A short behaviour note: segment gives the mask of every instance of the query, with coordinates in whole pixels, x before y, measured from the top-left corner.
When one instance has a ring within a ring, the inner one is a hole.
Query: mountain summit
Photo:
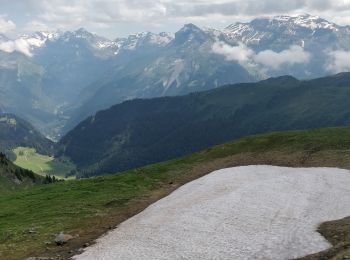
[[[302,40],[306,40],[314,38],[324,35],[326,36],[330,34],[336,37],[344,37],[349,35],[349,27],[345,26],[341,26],[330,22],[317,16],[313,16],[305,13],[304,15],[292,16],[281,15],[270,18],[258,18],[248,23],[242,23],[238,22],[230,25],[224,29],[224,33],[231,39],[242,42],[248,45],[258,45],[265,44],[269,41],[283,41],[280,43],[285,44],[289,41],[296,39],[300,42]],[[263,49],[268,46],[259,46],[259,49]],[[280,38],[283,34],[284,39]]]
[[[182,45],[186,43],[187,42],[192,42],[203,43],[208,37],[208,35],[201,29],[195,25],[191,23],[187,24],[176,33],[175,34],[174,44],[177,45]]]
[[[317,78],[334,73],[348,70],[349,66],[339,59],[338,51],[342,55],[350,50],[350,27],[341,26],[312,15],[282,16],[255,19],[247,23],[235,23],[221,30],[203,29],[193,24],[186,24],[176,33],[156,33],[146,32],[133,34],[129,36],[112,40],[99,36],[82,28],[72,32],[38,32],[12,41],[3,36],[0,40],[0,85],[4,87],[0,95],[6,102],[1,104],[4,112],[15,113],[34,124],[43,132],[57,135],[69,130],[84,118],[101,110],[130,99],[180,95],[211,89],[227,84],[243,82],[250,82],[283,75],[290,75],[299,79]]]

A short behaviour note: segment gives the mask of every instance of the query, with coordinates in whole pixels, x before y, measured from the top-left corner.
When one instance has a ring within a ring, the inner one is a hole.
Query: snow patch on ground
[[[116,259],[289,259],[303,256],[329,248],[330,244],[316,231],[318,224],[325,221],[343,218],[350,215],[350,171],[332,168],[289,168],[269,166],[247,166],[219,170],[183,186],[168,196],[155,203],[139,214],[122,223],[119,227],[99,239],[96,244],[86,249],[84,253],[73,258],[77,260]]]

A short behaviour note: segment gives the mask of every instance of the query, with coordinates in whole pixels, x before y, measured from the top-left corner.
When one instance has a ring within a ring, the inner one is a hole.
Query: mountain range
[[[342,73],[333,76],[311,80],[300,81],[290,76],[285,76],[264,80],[257,83],[244,83],[226,86],[203,92],[194,93],[184,96],[155,98],[151,99],[137,99],[130,101],[126,101],[89,117],[64,136],[58,144],[58,156],[68,156],[79,167],[81,175],[85,177],[108,173],[118,172],[182,156],[230,140],[249,135],[274,131],[305,129],[350,125],[350,73]]]
[[[307,15],[297,16],[278,16],[271,18],[259,18],[247,23],[235,23],[223,29],[200,28],[192,24],[188,24],[175,33],[138,33],[127,37],[110,40],[82,29],[72,32],[38,32],[31,35],[24,35],[16,39],[10,39],[4,35],[0,35],[0,111],[8,113],[13,113],[27,120],[52,139],[58,139],[85,118],[101,110],[130,99],[180,95],[217,88],[222,85],[262,80],[272,76],[291,75],[300,79],[306,79],[320,77],[347,69],[347,65],[338,60],[339,55],[349,52],[350,27],[338,25],[315,16]]]

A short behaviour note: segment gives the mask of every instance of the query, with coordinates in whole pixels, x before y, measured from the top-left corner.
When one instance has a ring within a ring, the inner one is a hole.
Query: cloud
[[[276,70],[281,66],[286,64],[291,65],[297,64],[308,63],[311,57],[310,53],[306,52],[302,47],[295,45],[294,45],[287,49],[280,52],[275,52],[271,50],[267,50],[260,52],[254,57],[254,61],[258,63],[268,67],[271,69]]]
[[[241,62],[239,63],[246,62],[251,59],[251,58],[254,54],[254,51],[250,49],[242,43],[241,43],[237,46],[231,46],[222,42],[218,42],[214,43],[212,48],[213,52],[221,55],[225,57],[227,60]]]
[[[38,1],[37,8],[41,11],[31,23],[55,25],[56,28],[59,27],[65,28],[71,26],[79,27],[85,25],[104,26],[122,22],[146,22],[151,23],[166,15],[166,5],[159,0],[106,0],[57,0],[45,1]]]
[[[350,2],[347,0],[342,1],[326,0],[281,0],[277,1],[273,0],[175,0],[56,0],[28,0],[21,4],[10,4],[4,5],[5,12],[9,8],[15,9],[25,5],[25,9],[29,12],[23,19],[27,19],[26,23],[20,28],[30,28],[30,25],[45,25],[53,29],[75,29],[81,27],[86,27],[90,29],[98,31],[107,28],[116,31],[125,30],[135,28],[155,28],[159,27],[167,30],[176,28],[181,24],[192,22],[196,22],[200,25],[216,27],[219,24],[229,24],[241,20],[247,21],[258,16],[266,16],[278,14],[310,13],[323,16],[334,19],[338,22],[344,21],[348,22],[350,15]],[[23,13],[24,6],[16,12],[11,13]],[[134,22],[134,26],[130,25]]]
[[[37,0],[16,1],[0,0],[2,12],[6,13],[16,22],[18,29],[27,32],[42,28],[72,30],[85,26],[88,30],[114,37],[145,30],[160,31],[174,31],[184,24],[191,22],[200,26],[219,27],[226,26],[237,21],[248,21],[261,16],[272,16],[278,14],[288,14],[293,15],[303,13],[310,13],[333,21],[342,24],[350,23],[350,0],[344,0],[262,0],[258,1],[254,0],[130,0]]]
[[[16,51],[21,53],[27,56],[31,57],[32,55],[30,51],[30,45],[23,39],[18,39],[14,41],[8,41],[0,43],[0,50],[9,53],[11,53]]]
[[[213,44],[212,50],[213,52],[223,56],[228,60],[235,61],[241,63],[247,63],[253,65],[253,64],[263,66],[263,70],[267,68],[273,70],[278,70],[281,66],[286,65],[293,65],[297,64],[308,63],[311,57],[310,53],[306,52],[302,47],[295,45],[292,46],[287,49],[280,52],[276,52],[272,50],[266,50],[256,53],[241,42],[238,46],[231,46],[223,42],[217,42]]]
[[[327,70],[336,73],[341,72],[350,71],[350,51],[338,50],[336,51],[332,51],[328,53],[329,59],[330,59],[329,63],[326,67]]]
[[[5,18],[0,16],[0,33],[4,33],[15,30],[16,28],[16,26],[14,22],[10,20],[6,20]]]

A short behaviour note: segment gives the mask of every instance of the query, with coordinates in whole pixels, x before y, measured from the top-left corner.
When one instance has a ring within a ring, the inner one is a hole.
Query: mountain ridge
[[[332,74],[332,70],[346,71],[347,67],[337,61],[338,52],[350,52],[350,30],[348,26],[339,26],[325,20],[311,16],[281,16],[273,18],[260,18],[247,23],[237,23],[220,30],[201,28],[193,24],[184,25],[177,33],[139,33],[111,40],[81,29],[71,32],[38,32],[30,36],[23,36],[13,40],[6,39],[0,40],[0,76],[0,85],[7,90],[0,93],[0,105],[4,111],[16,114],[36,125],[41,132],[53,139],[58,139],[82,120],[100,110],[130,99],[181,95],[216,88],[222,85],[243,82],[253,82],[267,78],[288,74],[300,79],[316,78]]]
[[[69,156],[80,168],[81,172],[87,176],[111,172],[116,172],[185,155],[216,144],[247,135],[276,131],[318,128],[322,127],[339,126],[350,124],[349,117],[350,111],[347,105],[350,94],[350,73],[343,73],[334,76],[305,81],[300,81],[290,76],[273,78],[256,83],[245,83],[225,86],[212,90],[174,97],[163,97],[151,99],[137,99],[124,102],[102,111],[86,119],[61,139],[59,143],[59,155]]]

